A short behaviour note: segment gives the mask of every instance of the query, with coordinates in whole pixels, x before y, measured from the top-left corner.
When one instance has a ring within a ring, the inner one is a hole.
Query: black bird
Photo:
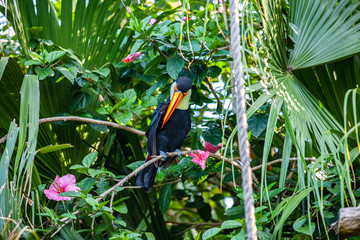
[[[153,155],[159,155],[163,153],[164,157],[166,152],[171,152],[178,151],[182,145],[186,136],[190,130],[191,126],[191,121],[189,109],[189,103],[192,85],[192,81],[187,77],[183,76],[178,78],[171,86],[170,95],[167,101],[160,103],[152,115],[153,117],[151,124],[145,135],[148,140],[147,150],[149,151],[145,162],[149,161]],[[136,180],[136,184],[142,188],[145,192],[149,193],[152,189],[157,171],[159,167],[167,168],[176,157],[166,157],[165,158],[155,163],[148,166],[139,173]]]

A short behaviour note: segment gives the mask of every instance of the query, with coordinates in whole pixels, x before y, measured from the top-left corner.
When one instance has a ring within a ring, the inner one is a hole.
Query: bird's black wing
[[[147,145],[149,156],[155,155],[157,154],[156,147],[156,138],[158,131],[162,125],[164,116],[169,105],[169,101],[164,102],[160,103],[152,115],[153,117],[149,129],[146,131],[145,136],[147,137],[148,141],[148,145]]]

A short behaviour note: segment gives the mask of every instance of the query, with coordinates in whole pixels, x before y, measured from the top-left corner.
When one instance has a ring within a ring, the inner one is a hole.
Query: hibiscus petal
[[[59,196],[58,197],[59,192],[46,189],[45,188],[44,193],[47,197],[47,198],[51,200],[60,201]]]
[[[76,180],[75,176],[71,174],[68,174],[64,176],[59,179],[59,184],[61,189],[65,189],[67,187],[73,185],[75,185],[76,181]]]
[[[64,190],[64,192],[71,191],[75,191],[76,192],[82,190],[77,186],[74,185],[71,185],[67,186]]]
[[[202,168],[203,171],[206,167],[206,160],[204,160],[200,163],[200,167]]]
[[[49,190],[54,191],[58,191],[59,189],[59,179],[60,179],[58,175],[57,175],[54,181],[50,186]]]
[[[191,157],[196,158],[198,158],[198,154],[190,152],[188,155]]]

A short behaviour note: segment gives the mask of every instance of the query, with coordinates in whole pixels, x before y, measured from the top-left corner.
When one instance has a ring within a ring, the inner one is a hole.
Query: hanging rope
[[[240,41],[238,0],[230,0],[230,14],[231,46],[234,68],[234,73],[236,89],[236,109],[238,129],[238,134],[240,150],[240,155],[242,163],[242,185],[244,194],[245,206],[245,216],[248,240],[257,240],[257,232],[255,214],[255,210],[253,202],[252,189],[252,178],[250,164],[249,143],[247,139],[248,133],[248,128],[246,112],[246,103],[243,76],[243,67],[241,58]]]

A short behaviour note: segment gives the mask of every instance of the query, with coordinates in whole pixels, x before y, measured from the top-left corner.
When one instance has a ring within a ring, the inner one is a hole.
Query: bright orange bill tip
[[[179,103],[183,97],[184,95],[179,91],[175,91],[172,98],[170,103],[168,107],[164,117],[162,127],[161,125],[161,129],[169,119],[173,113]]]

